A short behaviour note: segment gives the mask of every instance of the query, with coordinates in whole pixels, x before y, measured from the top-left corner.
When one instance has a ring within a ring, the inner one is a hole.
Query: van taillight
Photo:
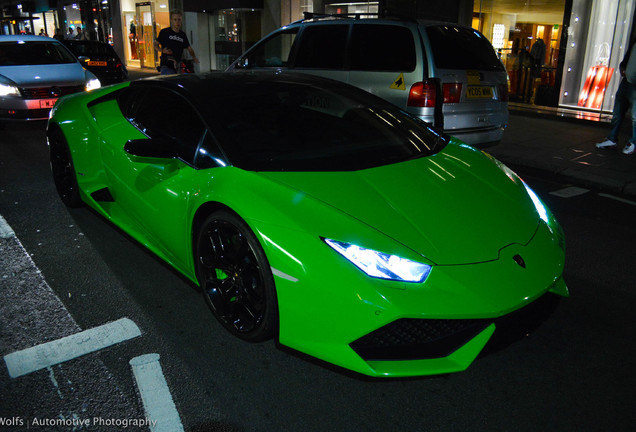
[[[505,84],[499,84],[498,86],[499,96],[499,100],[502,102],[508,102],[509,100],[509,96],[508,85],[507,83]]]
[[[461,94],[462,87],[462,83],[444,83],[443,86],[443,103],[459,103]]]
[[[414,107],[435,107],[436,97],[436,84],[432,81],[426,81],[422,82],[416,82],[411,86],[408,99],[407,106]]]

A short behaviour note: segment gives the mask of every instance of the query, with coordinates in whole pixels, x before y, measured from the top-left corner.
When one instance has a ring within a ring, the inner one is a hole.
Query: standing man
[[[154,42],[155,51],[161,51],[160,68],[160,74],[164,75],[177,73],[180,65],[184,49],[187,48],[195,63],[200,63],[195,54],[193,49],[190,45],[186,33],[181,30],[182,22],[182,12],[179,10],[172,10],[170,13],[170,20],[171,26],[161,30],[157,38]]]
[[[631,106],[632,128],[631,138],[623,149],[621,153],[628,155],[634,154],[636,149],[636,37],[631,40],[630,45],[623,60],[618,67],[622,78],[615,96],[615,102],[611,122],[611,130],[606,140],[595,145],[600,149],[611,149],[616,148],[619,134],[624,115]]]
[[[75,37],[76,40],[87,40],[86,33],[81,30],[83,29],[79,26],[75,29],[77,30],[77,34]]]

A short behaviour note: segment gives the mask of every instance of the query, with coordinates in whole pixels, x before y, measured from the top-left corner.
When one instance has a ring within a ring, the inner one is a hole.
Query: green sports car
[[[205,300],[220,323],[233,334],[249,342],[277,338],[281,344],[339,366],[367,375],[396,377],[447,373],[466,369],[496,331],[498,320],[550,294],[569,295],[563,277],[565,250],[562,230],[550,211],[519,177],[497,160],[445,134],[379,98],[342,83],[299,74],[275,72],[236,72],[160,77],[124,83],[60,99],[51,113],[47,133],[54,181],[62,201],[70,207],[89,205],[201,287]]]

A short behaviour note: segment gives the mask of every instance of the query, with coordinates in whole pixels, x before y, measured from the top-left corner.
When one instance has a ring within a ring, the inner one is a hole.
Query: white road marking
[[[611,195],[603,193],[599,193],[598,195],[603,197],[611,199],[624,203],[631,205],[636,206],[636,202],[618,197]]]
[[[75,358],[142,335],[141,331],[133,321],[127,318],[123,318],[118,320],[59,339],[32,347],[6,355],[4,358],[11,378],[19,377]]]
[[[590,190],[578,187],[570,186],[572,187],[568,187],[554,191],[549,194],[556,196],[563,198],[569,198],[585,194]]]
[[[184,431],[180,418],[161,368],[159,361],[159,354],[154,353],[139,356],[130,360],[130,364],[140,393],[146,414],[150,421],[150,432],[179,432]]]
[[[0,238],[6,238],[15,237],[15,234],[11,227],[8,224],[4,218],[0,215]]]

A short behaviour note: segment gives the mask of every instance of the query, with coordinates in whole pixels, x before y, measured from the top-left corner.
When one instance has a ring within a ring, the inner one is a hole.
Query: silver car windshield
[[[0,42],[0,66],[16,66],[39,65],[76,63],[77,61],[71,53],[58,42],[46,41],[11,41],[7,42]]]

